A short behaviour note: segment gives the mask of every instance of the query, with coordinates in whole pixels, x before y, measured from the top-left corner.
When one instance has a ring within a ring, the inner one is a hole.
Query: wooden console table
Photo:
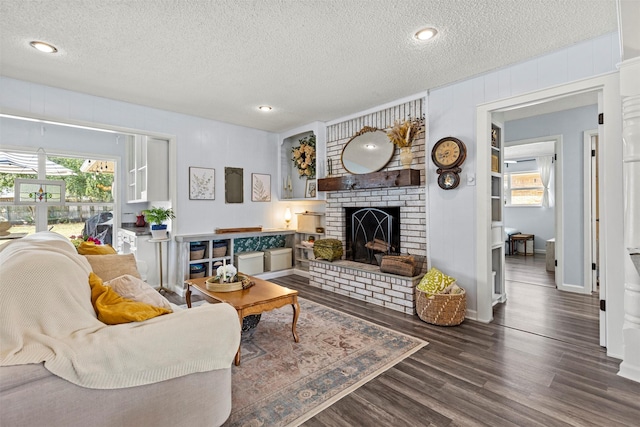
[[[514,255],[514,245],[519,241],[524,241],[524,256],[527,256],[527,241],[530,240],[534,242],[534,234],[515,234],[510,236],[510,255]],[[534,249],[532,243],[532,253],[529,255],[534,255]]]

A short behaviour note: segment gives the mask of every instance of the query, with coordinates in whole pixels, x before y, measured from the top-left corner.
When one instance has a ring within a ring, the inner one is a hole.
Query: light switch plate
[[[475,186],[476,184],[476,178],[474,173],[467,173],[467,185],[471,186]]]

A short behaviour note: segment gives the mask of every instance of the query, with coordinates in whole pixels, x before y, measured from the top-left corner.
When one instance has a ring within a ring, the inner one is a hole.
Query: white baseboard
[[[640,382],[640,367],[636,366],[632,366],[624,361],[620,365],[620,369],[618,375],[636,382]]]
[[[465,314],[465,318],[467,319],[474,320],[478,320],[477,317],[477,311],[475,310],[471,310],[467,309]]]

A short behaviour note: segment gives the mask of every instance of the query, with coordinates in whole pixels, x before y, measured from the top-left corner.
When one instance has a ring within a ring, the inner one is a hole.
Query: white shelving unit
[[[127,172],[127,201],[131,203],[154,201],[164,201],[169,200],[168,169],[169,165],[168,160],[169,145],[168,141],[153,138],[143,135],[130,136],[127,142],[127,154],[126,158]]]
[[[287,201],[311,201],[324,200],[325,196],[324,192],[315,191],[315,197],[305,197],[307,183],[307,179],[301,179],[292,161],[292,148],[300,145],[300,139],[314,135],[316,140],[316,175],[313,179],[317,186],[317,179],[326,177],[326,132],[325,125],[320,122],[315,122],[309,125],[294,129],[284,134],[279,135],[280,145],[280,151],[278,159],[280,175],[278,181],[280,200]]]
[[[179,235],[174,238],[178,244],[179,264],[179,276],[186,280],[190,279],[192,265],[205,264],[204,278],[214,275],[217,268],[217,263],[221,263],[225,260],[227,264],[233,264],[234,256],[234,243],[236,239],[251,237],[264,236],[285,235],[285,247],[292,247],[294,238],[295,231],[283,229],[276,229],[272,230],[265,230],[261,232],[229,233],[218,234],[214,233],[204,234]],[[191,242],[199,242],[205,246],[205,251],[202,259],[190,260]],[[224,256],[215,256],[214,251],[214,242],[223,241],[227,243],[227,249]]]
[[[300,272],[308,272],[309,268],[309,260],[315,259],[313,252],[313,245],[304,244],[309,241],[312,237],[314,241],[325,237],[324,231],[319,232],[317,229],[320,227],[324,230],[324,213],[316,212],[305,212],[303,213],[298,213],[296,235],[294,249],[294,268]]]
[[[502,124],[498,123],[492,123],[491,150],[491,234],[491,261],[493,276],[493,293],[492,302],[494,305],[500,303],[505,302],[507,298],[505,290],[504,276],[505,274],[505,245],[503,215],[504,199],[503,156],[503,145]]]

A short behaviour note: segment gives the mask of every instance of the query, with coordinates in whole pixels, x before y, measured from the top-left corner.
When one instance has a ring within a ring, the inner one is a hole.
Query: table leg
[[[160,285],[159,292],[161,293],[166,292],[166,290],[163,286],[163,265],[162,246],[162,242],[159,242],[159,268],[160,266],[159,273]]]
[[[234,361],[235,366],[239,366],[240,365],[241,357],[241,343],[240,341],[239,345]],[[241,312],[238,312],[238,314],[240,325],[240,330],[242,330],[243,322],[243,316]]]
[[[191,294],[190,285],[191,284],[187,283],[187,288],[185,296],[186,302],[188,308],[191,308]]]
[[[297,322],[299,316],[300,308],[297,300],[297,296],[296,296],[292,305],[293,310],[293,314],[292,331],[294,338],[294,340],[297,344],[299,341],[299,339],[296,328]]]

